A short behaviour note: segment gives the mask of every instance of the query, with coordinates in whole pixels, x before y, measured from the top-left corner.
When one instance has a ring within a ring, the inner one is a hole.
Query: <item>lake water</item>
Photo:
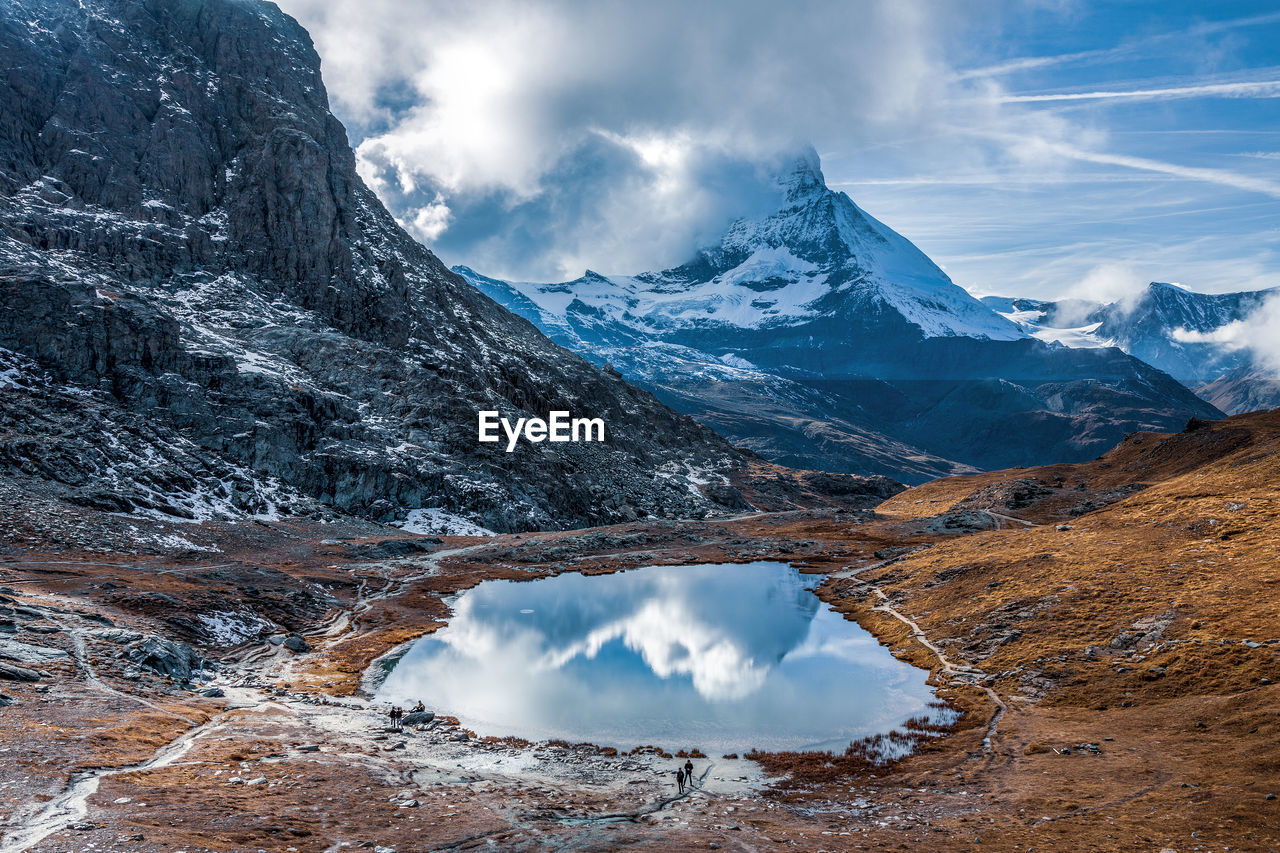
[[[487,581],[457,596],[448,625],[415,642],[386,678],[376,698],[403,704],[422,700],[430,709],[454,716],[480,735],[517,735],[533,741],[556,738],[624,749],[651,744],[670,750],[697,747],[709,753],[818,749],[841,751],[853,740],[889,731],[914,716],[938,716],[925,672],[895,659],[868,632],[829,609],[812,591],[821,577],[801,574],[783,562],[649,567],[607,575],[589,576],[571,573],[529,582]]]

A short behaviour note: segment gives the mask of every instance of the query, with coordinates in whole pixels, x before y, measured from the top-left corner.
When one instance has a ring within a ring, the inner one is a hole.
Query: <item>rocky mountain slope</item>
[[[575,281],[551,284],[501,281],[462,266],[454,268],[483,292],[536,324],[554,340],[621,371],[676,408],[694,415],[770,458],[808,467],[889,474],[911,482],[968,470],[1091,458],[1134,429],[1176,429],[1189,418],[1221,415],[1165,374],[1115,349],[1075,350],[1047,344],[968,294],[907,240],[858,208],[847,196],[827,188],[815,153],[808,151],[778,179],[778,210],[764,218],[737,220],[719,242],[679,268],[630,276],[606,276],[590,271]]]
[[[1197,386],[1196,391],[1204,399],[1225,412],[1242,413],[1280,408],[1280,379],[1274,371],[1251,365],[1242,365],[1209,382]]]
[[[1236,413],[1280,406],[1280,397],[1275,391],[1276,376],[1260,368],[1248,349],[1234,348],[1218,342],[1186,339],[1185,332],[1207,335],[1231,323],[1247,319],[1267,301],[1280,293],[1280,289],[1219,294],[1198,293],[1173,284],[1152,281],[1136,299],[1110,303],[1095,303],[1079,300],[1047,301],[988,296],[981,301],[1037,338],[1082,348],[1115,346],[1173,376],[1225,412]],[[1211,391],[1204,387],[1220,381]]]
[[[382,521],[422,506],[463,513],[495,531],[599,523],[640,514],[689,515],[715,506],[697,486],[742,463],[742,457],[710,430],[557,345],[462,281],[401,229],[358,176],[345,131],[329,110],[317,55],[304,29],[273,5],[253,0],[84,0],[15,0],[0,7],[0,143],[0,468],[84,505],[181,517],[318,511],[322,504]],[[522,445],[512,453],[477,443],[477,412],[494,408],[513,418],[561,409],[607,421],[605,444]]]

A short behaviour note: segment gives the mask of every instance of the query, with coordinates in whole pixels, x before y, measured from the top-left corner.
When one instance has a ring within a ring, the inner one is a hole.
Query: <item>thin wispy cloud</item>
[[[1280,97],[1280,79],[1257,81],[1114,91],[1099,91],[1000,96],[996,99],[1002,103],[1045,103],[1067,101],[1122,99],[1127,100],[1162,100],[1207,97],[1275,98]]]
[[[1051,55],[1018,57],[989,65],[955,72],[954,79],[959,80],[996,77],[1063,65],[1115,61],[1134,56],[1170,40],[1202,37],[1238,28],[1255,27],[1280,22],[1280,12],[1272,12],[1219,21],[1198,23],[1183,30],[1160,33],[1112,47]]]
[[[1115,48],[1112,49],[1083,51],[1049,56],[1021,57],[982,67],[962,70],[953,75],[953,80],[962,81],[980,78],[990,78],[1073,63],[1119,57],[1131,53],[1133,48]]]
[[[1223,169],[1188,166],[1140,157],[1084,150],[1063,143],[1037,140],[1035,144],[1042,145],[1063,156],[1087,162],[1112,165],[1153,172],[1190,180],[1201,181],[1247,191],[1265,194],[1280,199],[1280,182],[1239,173]]]

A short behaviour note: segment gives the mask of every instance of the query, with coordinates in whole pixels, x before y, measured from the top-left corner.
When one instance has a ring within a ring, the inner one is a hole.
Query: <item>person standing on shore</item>
[[[694,783],[694,766],[689,758],[684,765],[684,769],[686,781],[689,787],[693,789]]]
[[[678,795],[682,795],[684,792],[686,780],[685,772],[682,768],[678,768],[676,775],[678,790]]]

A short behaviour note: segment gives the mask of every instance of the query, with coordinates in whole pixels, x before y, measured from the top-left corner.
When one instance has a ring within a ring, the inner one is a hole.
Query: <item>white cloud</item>
[[[951,82],[939,38],[956,12],[933,0],[877,0],[856,4],[746,2],[741,4],[512,2],[483,3],[293,0],[283,5],[311,30],[337,114],[352,125],[361,173],[405,222],[418,222],[417,208],[444,204],[450,217],[427,216],[438,251],[495,274],[576,276],[587,266],[623,272],[682,262],[699,243],[717,236],[737,208],[759,200],[764,182],[746,174],[807,142],[845,145],[931,126],[947,113]]]
[[[452,217],[450,210],[441,194],[437,193],[433,201],[416,209],[411,220],[404,226],[421,241],[429,243],[437,239],[447,228]]]
[[[1069,297],[1078,299],[1105,302],[1133,303],[1142,294],[1149,282],[1130,265],[1120,264],[1102,264],[1094,267],[1077,283],[1068,292]]]
[[[1280,98],[1280,80],[1255,81],[1143,89],[1125,90],[1104,90],[1081,92],[1020,95],[1003,95],[998,99],[1003,103],[1041,103],[1065,101],[1122,99],[1127,100],[1164,100],[1215,96],[1228,97]]]
[[[1273,267],[1273,241],[1258,238],[1246,246],[1230,234],[1192,255],[1179,252],[1189,240],[1099,223],[1150,210],[1166,186],[1195,186],[1200,196],[1182,208],[1215,206],[1226,189],[1237,192],[1230,205],[1280,197],[1280,184],[1266,176],[1169,155],[1169,148],[1136,148],[1088,111],[1120,113],[1128,101],[1260,93],[1273,82],[1223,77],[1170,78],[1109,87],[1089,75],[1089,90],[1043,95],[1012,93],[1004,78],[1041,69],[1136,61],[1154,44],[1165,53],[1207,33],[1272,21],[1275,14],[1220,21],[1074,53],[996,61],[989,51],[1005,37],[999,4],[988,16],[939,0],[868,0],[858,3],[749,0],[736,4],[551,0],[458,3],[448,0],[283,0],[315,38],[335,111],[351,128],[361,174],[412,233],[452,263],[463,262],[491,275],[540,280],[577,277],[584,269],[628,273],[680,263],[698,246],[716,238],[729,219],[768,203],[768,164],[807,141],[822,152],[828,176],[859,186],[857,201],[945,263],[959,282],[988,291],[1054,295],[1100,262],[1133,264],[1145,279],[1169,278],[1172,259],[1200,265],[1181,277],[1216,290],[1232,288],[1237,270],[1265,277]],[[1094,224],[1088,239],[1057,237],[1063,211]],[[1069,244],[1091,253],[1066,259],[1058,250]]]
[[[1209,332],[1201,332],[1185,329],[1174,330],[1174,340],[1190,343],[1217,343],[1232,351],[1248,350],[1259,364],[1280,378],[1280,293],[1267,299],[1254,312],[1244,319],[1231,322]]]

